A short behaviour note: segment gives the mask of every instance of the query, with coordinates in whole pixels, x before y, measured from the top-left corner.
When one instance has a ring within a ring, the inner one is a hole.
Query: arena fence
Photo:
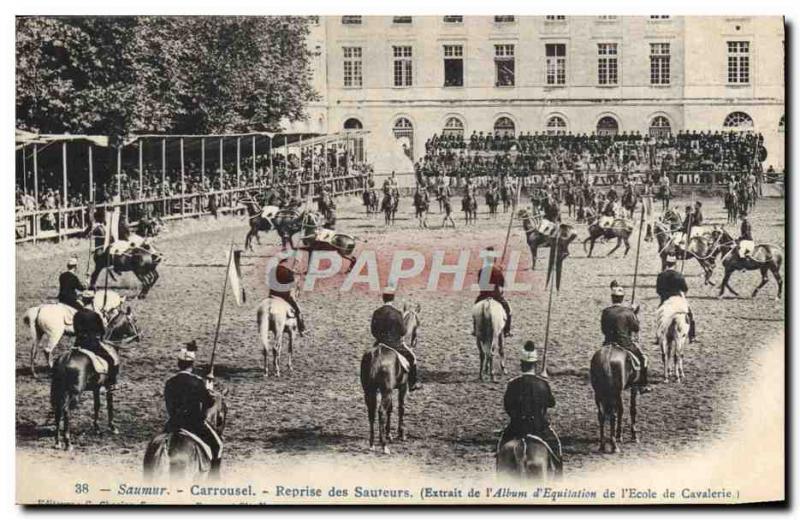
[[[236,188],[198,193],[175,194],[134,200],[74,207],[18,212],[16,216],[16,225],[15,234],[17,243],[32,242],[43,240],[62,240],[66,238],[79,235],[86,231],[92,217],[91,211],[102,208],[107,209],[121,208],[131,229],[136,226],[140,217],[148,212],[166,221],[193,218],[214,214],[245,214],[245,207],[238,203],[245,193],[270,189],[270,186],[248,186]],[[366,176],[361,174],[313,180],[287,183],[282,185],[288,189],[290,193],[299,194],[301,199],[316,196],[322,183],[331,183],[333,196],[342,196],[358,194],[363,191]]]

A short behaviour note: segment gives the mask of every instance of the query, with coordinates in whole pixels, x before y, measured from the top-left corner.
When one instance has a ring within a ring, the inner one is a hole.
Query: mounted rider
[[[557,404],[552,393],[548,379],[537,373],[538,352],[533,341],[526,341],[521,352],[520,363],[522,374],[512,379],[508,382],[504,396],[504,408],[510,419],[509,423],[503,432],[498,445],[499,447],[512,440],[523,438],[528,435],[533,435],[538,437],[548,445],[557,459],[557,466],[561,465],[562,452],[559,438],[549,423],[548,410]]]
[[[106,332],[104,321],[100,314],[95,311],[90,307],[84,307],[77,311],[73,318],[73,326],[75,334],[75,348],[79,348],[84,349],[96,355],[108,363],[108,375],[107,380],[109,389],[113,390],[116,384],[119,370],[119,361],[116,352],[112,350],[110,346],[104,345],[102,341]]]
[[[512,337],[511,327],[512,317],[510,306],[503,294],[503,290],[505,283],[504,275],[502,267],[496,263],[496,257],[493,246],[486,247],[486,254],[481,255],[484,259],[484,264],[478,274],[478,282],[480,289],[479,294],[475,301],[476,304],[488,298],[491,298],[500,303],[506,314],[506,321],[503,333],[505,337]],[[472,336],[476,335],[473,322],[473,327]]]
[[[59,275],[59,286],[58,301],[61,303],[79,310],[83,308],[79,298],[79,293],[87,289],[79,279],[76,273],[78,265],[78,259],[72,256],[67,263],[67,270]]]
[[[617,346],[632,353],[639,362],[640,366],[638,378],[635,378],[635,383],[639,388],[639,393],[646,393],[651,390],[648,386],[647,370],[648,366],[648,358],[636,342],[640,328],[637,313],[633,308],[623,303],[625,295],[624,289],[614,280],[610,284],[612,305],[603,310],[601,316],[601,329],[604,336],[604,346]]]
[[[197,437],[207,445],[211,452],[211,473],[215,475],[219,471],[223,446],[222,440],[213,425],[209,424],[206,418],[207,411],[213,406],[215,401],[211,392],[213,388],[213,380],[205,379],[194,373],[194,368],[197,350],[197,343],[193,340],[186,345],[178,354],[178,372],[166,381],[164,388],[164,396],[168,419],[164,431],[175,433],[185,430]]]
[[[542,208],[543,218],[538,230],[541,233],[548,236],[554,236],[557,232],[559,223],[561,221],[559,205],[554,196],[553,193],[548,193],[547,197],[543,203]]]
[[[737,241],[736,254],[742,259],[750,259],[755,246],[755,244],[752,233],[752,226],[748,218],[747,211],[742,211],[742,222],[740,228],[740,235]]]
[[[268,296],[280,298],[286,302],[293,310],[297,324],[298,334],[304,337],[306,329],[303,317],[300,310],[299,306],[293,296],[293,290],[295,287],[295,273],[288,265],[288,258],[282,258],[268,277],[268,283],[270,287]]]
[[[403,339],[407,332],[403,312],[394,305],[395,291],[394,287],[386,287],[382,294],[383,305],[373,312],[371,320],[371,332],[376,341],[374,345],[382,344],[393,349],[409,362],[409,390],[414,391],[422,387],[418,384],[417,369],[417,362],[415,354]]]
[[[679,296],[685,299],[688,292],[688,286],[685,278],[682,273],[675,269],[676,263],[674,259],[666,259],[666,269],[657,276],[656,285],[656,291],[660,298],[660,305],[663,305],[666,300],[675,296]],[[694,317],[691,309],[687,304],[688,310],[688,316],[690,325],[689,332],[689,338],[690,342],[696,341],[696,327]]]
[[[387,196],[394,196],[399,198],[399,189],[395,171],[394,170],[391,172],[391,176],[385,179],[382,189],[383,189],[383,193]]]

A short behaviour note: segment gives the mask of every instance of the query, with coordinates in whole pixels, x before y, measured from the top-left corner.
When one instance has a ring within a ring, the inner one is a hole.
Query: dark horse
[[[70,434],[70,411],[76,409],[79,404],[79,397],[85,391],[89,390],[93,392],[94,400],[93,426],[95,431],[99,431],[98,420],[100,405],[100,390],[105,387],[109,430],[114,434],[118,432],[113,423],[113,391],[108,387],[107,374],[98,373],[89,357],[78,349],[71,349],[56,360],[52,370],[50,398],[55,420],[55,447],[60,449],[63,432],[64,448],[68,450],[72,448]],[[139,340],[141,335],[130,308],[125,312],[120,312],[114,317],[109,325],[105,343],[110,346],[115,341],[124,341],[130,339]]]
[[[608,252],[607,256],[613,254],[624,242],[625,246],[623,256],[626,256],[630,249],[629,238],[633,230],[631,222],[624,219],[614,218],[613,224],[610,227],[604,228],[600,226],[600,216],[589,223],[589,236],[583,241],[583,245],[585,252],[587,243],[591,244],[587,252],[587,256],[591,257],[595,243],[599,238],[612,239],[617,238],[616,246]]]
[[[496,470],[498,474],[517,477],[525,480],[546,481],[558,478],[562,475],[563,467],[558,462],[557,456],[553,453],[545,441],[535,435],[528,435],[524,437],[513,439],[497,447],[496,460]]]
[[[722,231],[714,231],[710,241],[705,237],[695,236],[690,240],[686,251],[676,245],[672,238],[673,229],[667,221],[659,220],[654,223],[656,241],[658,245],[659,255],[661,259],[661,271],[665,270],[668,257],[684,260],[693,258],[697,260],[704,272],[704,285],[713,285],[710,279],[713,274],[715,258],[719,251],[719,244],[721,240]]]
[[[249,224],[250,228],[245,239],[245,248],[253,251],[252,240],[255,237],[258,244],[260,245],[260,239],[258,234],[261,230],[267,232],[274,229],[280,237],[284,248],[288,245],[293,248],[292,236],[301,229],[301,221],[300,216],[296,210],[287,208],[277,211],[273,218],[267,219],[262,216],[262,208],[254,198],[250,197],[239,200],[246,207],[249,218]]]
[[[499,194],[497,190],[487,190],[485,196],[485,200],[487,205],[489,209],[489,214],[493,216],[497,216],[497,211],[499,204]]]
[[[133,272],[142,285],[138,297],[144,299],[159,278],[157,268],[162,259],[161,255],[153,249],[147,249],[143,247],[132,247],[123,254],[113,256],[106,250],[97,249],[94,253],[94,270],[91,276],[89,288],[95,290],[98,277],[104,268],[110,268],[112,273],[122,273],[128,271]]]
[[[534,219],[524,211],[520,211],[520,216],[526,235],[526,241],[531,253],[531,269],[535,270],[538,251],[538,247],[548,247],[552,249],[555,245],[556,240],[555,236],[541,233],[538,226],[534,223]],[[557,287],[560,286],[560,282],[563,262],[565,258],[569,256],[569,246],[577,238],[577,233],[573,226],[561,223],[559,227],[558,246],[559,252],[555,266],[556,270],[556,281]]]
[[[394,224],[399,204],[399,194],[393,191],[384,195],[381,205],[381,209],[385,216],[385,225]]]
[[[467,193],[462,200],[462,210],[465,214],[465,224],[475,223],[477,219],[477,201],[475,197],[471,194]]]
[[[401,441],[406,439],[403,423],[405,411],[405,401],[408,391],[408,372],[401,363],[399,352],[385,345],[378,343],[372,348],[366,351],[362,357],[360,368],[360,378],[367,408],[370,427],[370,437],[369,441],[370,449],[374,449],[374,434],[376,409],[378,413],[378,421],[379,439],[384,453],[390,453],[387,443],[392,441],[391,428],[391,415],[393,407],[392,395],[394,390],[398,390],[398,436]],[[403,316],[407,331],[406,338],[415,338],[420,321],[416,310],[404,310]]]
[[[626,212],[627,217],[632,218],[635,210],[640,198],[636,193],[632,187],[629,187],[623,194],[621,198],[621,205],[627,213]]]
[[[311,265],[312,256],[315,251],[335,251],[343,258],[349,261],[348,273],[351,271],[355,263],[355,258],[352,256],[356,246],[356,238],[348,234],[338,233],[320,226],[320,218],[318,214],[308,212],[304,212],[301,217],[303,234],[300,245],[295,249],[302,251],[307,251],[309,256],[308,261],[308,266]]]
[[[624,414],[623,391],[632,384],[635,373],[628,354],[624,349],[614,346],[603,346],[593,354],[590,365],[590,372],[591,384],[594,391],[600,429],[600,441],[599,452],[606,452],[605,423],[608,419],[610,426],[610,433],[609,440],[614,453],[620,452],[618,442],[622,441],[622,430]],[[636,427],[636,418],[637,412],[636,403],[637,387],[630,386],[630,410],[631,434],[633,442],[638,442],[638,433]]]
[[[417,190],[414,195],[414,199],[413,203],[415,208],[415,215],[418,221],[420,228],[427,228],[427,214],[429,210],[429,198],[427,190],[424,188],[421,190]]]
[[[508,185],[504,183],[500,189],[500,197],[503,204],[504,213],[508,212],[509,208],[512,207],[514,194],[512,188]]]
[[[152,478],[167,472],[171,478],[192,479],[211,473],[211,461],[208,455],[198,442],[190,436],[179,431],[161,433],[151,440],[146,449],[143,465],[144,473],[147,478]],[[214,429],[221,439],[225,427],[227,416],[227,406],[224,401],[223,394],[216,391],[212,393],[214,402],[206,413],[205,419]]]
[[[771,272],[777,284],[778,288],[776,299],[780,300],[782,293],[782,287],[783,283],[780,271],[783,260],[783,254],[778,246],[767,244],[756,244],[749,258],[741,258],[734,249],[739,246],[727,232],[723,231],[720,248],[724,273],[718,296],[722,297],[726,288],[737,297],[738,293],[729,285],[730,278],[733,272],[740,270],[759,270],[762,278],[760,284],[753,290],[751,297],[755,297],[760,289],[768,283],[768,273]]]
[[[362,199],[363,203],[366,208],[366,213],[369,215],[378,212],[378,197],[376,191],[373,189],[366,189],[362,195]]]

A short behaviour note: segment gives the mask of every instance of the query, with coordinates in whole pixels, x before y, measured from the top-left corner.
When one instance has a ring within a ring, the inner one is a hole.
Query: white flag
[[[233,254],[233,259],[230,258],[230,251],[228,254],[228,282],[230,286],[237,304],[237,305],[241,305],[246,302],[246,294],[241,282],[241,272],[240,261],[242,250],[232,250]]]

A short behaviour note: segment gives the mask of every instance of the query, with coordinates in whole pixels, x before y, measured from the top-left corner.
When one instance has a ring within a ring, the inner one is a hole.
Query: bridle
[[[103,339],[104,342],[108,343],[117,348],[123,347],[134,341],[140,340],[142,332],[136,324],[131,315],[120,310],[118,310],[116,314],[109,320],[107,329]],[[111,325],[122,315],[122,320],[126,320],[133,331],[133,335],[119,340],[111,340],[110,338],[113,332],[117,327],[112,328]]]

